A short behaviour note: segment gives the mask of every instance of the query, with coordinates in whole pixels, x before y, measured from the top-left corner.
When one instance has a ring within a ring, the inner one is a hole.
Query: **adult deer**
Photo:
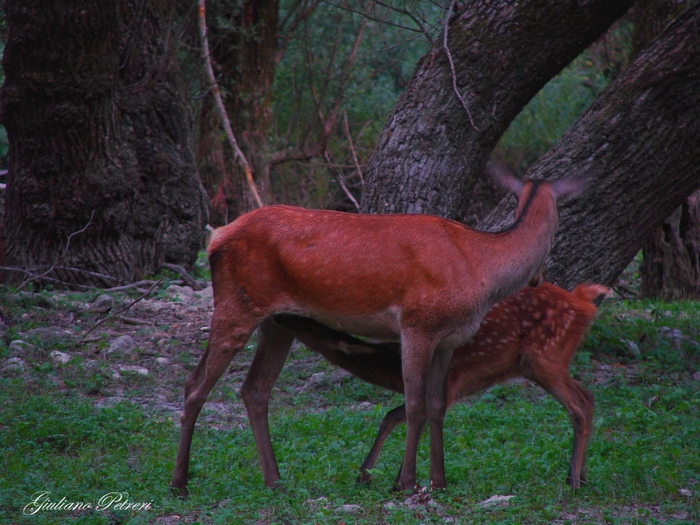
[[[597,310],[592,301],[601,295],[607,295],[610,291],[602,285],[579,285],[571,293],[547,282],[536,288],[527,287],[499,302],[488,311],[471,341],[455,349],[449,369],[447,387],[447,407],[472,394],[515,377],[524,377],[538,384],[560,402],[567,412],[572,423],[574,438],[567,483],[577,489],[585,479],[585,454],[592,429],[593,395],[569,374],[569,364]],[[396,343],[370,343],[333,330],[310,319],[287,315],[274,316],[275,322],[290,330],[298,340],[330,361],[365,381],[403,394],[400,345]],[[360,469],[359,481],[367,483],[372,479],[368,472],[374,465],[386,438],[395,427],[406,420],[405,404],[387,413],[381,423],[379,432],[367,457]]]
[[[270,440],[267,413],[270,393],[288,355],[293,336],[270,319],[274,314],[289,313],[311,318],[343,332],[402,343],[402,370],[405,393],[407,426],[404,460],[397,484],[398,490],[414,490],[416,477],[416,450],[426,419],[430,429],[430,477],[433,487],[445,488],[442,427],[446,406],[446,378],[453,349],[467,341],[476,331],[484,314],[494,303],[530,283],[540,284],[546,257],[558,226],[557,199],[580,192],[585,184],[581,179],[569,178],[556,181],[522,181],[504,171],[497,171],[494,178],[519,197],[514,223],[504,231],[496,233],[473,231],[456,222],[425,215],[362,215],[279,206],[266,207],[251,212],[213,233],[208,250],[215,302],[208,347],[185,385],[185,399],[178,451],[171,484],[186,496],[190,447],[196,419],[210,391],[257,326],[259,346],[241,389],[259,454],[265,484],[273,488],[280,477]]]

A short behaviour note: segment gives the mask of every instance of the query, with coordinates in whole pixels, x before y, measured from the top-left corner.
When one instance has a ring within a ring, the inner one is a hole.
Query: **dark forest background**
[[[405,212],[433,213],[479,228],[500,228],[509,221],[513,203],[484,175],[495,166],[529,177],[557,178],[571,173],[592,178],[592,192],[562,207],[561,230],[551,256],[549,279],[568,288],[586,279],[616,286],[620,293],[637,293],[618,277],[635,257],[640,264],[642,295],[674,299],[699,296],[698,201],[693,192],[700,186],[698,2],[652,1],[576,2],[217,0],[206,3],[206,20],[212,69],[238,146],[249,167],[262,202],[370,213]],[[199,6],[190,0],[108,0],[88,6],[74,0],[6,0],[2,14],[3,86],[0,95],[0,164],[2,168],[4,278],[11,283],[70,286],[110,286],[139,279],[168,263],[190,267],[204,244],[207,226],[217,227],[256,207],[244,169],[226,137],[203,56]]]

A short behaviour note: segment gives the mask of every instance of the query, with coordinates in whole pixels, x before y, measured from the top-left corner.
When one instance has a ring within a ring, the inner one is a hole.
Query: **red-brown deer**
[[[273,488],[280,477],[270,440],[267,413],[270,393],[287,357],[294,336],[271,321],[274,314],[286,313],[309,317],[342,332],[401,343],[407,426],[404,459],[397,485],[398,490],[414,490],[416,477],[416,450],[426,420],[430,429],[430,477],[433,487],[445,488],[442,427],[446,406],[446,380],[452,351],[473,336],[489,306],[530,283],[541,283],[544,264],[558,226],[556,202],[560,197],[581,192],[586,182],[572,177],[555,181],[522,181],[500,170],[494,174],[499,182],[519,197],[513,224],[504,231],[495,233],[474,231],[456,222],[425,215],[363,215],[271,205],[251,212],[213,233],[208,250],[215,300],[208,347],[185,385],[185,398],[177,456],[171,484],[186,496],[190,447],[196,419],[215,383],[257,327],[258,348],[241,390],[259,454],[265,484]]]
[[[560,402],[569,415],[573,427],[574,441],[567,483],[577,489],[585,478],[585,455],[592,428],[593,395],[569,374],[569,364],[597,310],[592,301],[602,295],[607,295],[610,291],[602,285],[578,285],[572,293],[548,283],[536,288],[527,287],[499,302],[488,311],[472,341],[454,350],[448,374],[447,395],[448,408],[460,400],[494,385],[516,377],[524,377],[538,384]],[[369,343],[331,329],[310,319],[286,315],[274,316],[274,321],[290,330],[298,340],[330,361],[365,381],[403,394],[400,347],[399,343]],[[367,483],[372,479],[368,472],[374,465],[385,439],[394,428],[406,420],[405,406],[401,405],[387,413],[381,423],[379,432],[367,458],[361,466],[358,481]]]

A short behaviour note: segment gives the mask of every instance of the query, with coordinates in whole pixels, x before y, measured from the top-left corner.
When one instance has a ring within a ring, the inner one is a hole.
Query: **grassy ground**
[[[369,488],[355,484],[355,476],[384,413],[401,399],[342,374],[304,348],[296,348],[275,390],[270,417],[273,441],[286,490],[274,492],[264,487],[253,440],[237,390],[252,355],[252,344],[234,360],[229,372],[216,387],[195,431],[190,483],[191,497],[183,502],[168,491],[178,436],[177,414],[182,385],[202,349],[202,341],[186,340],[166,354],[176,364],[143,376],[112,373],[115,358],[104,354],[104,341],[85,348],[62,344],[55,348],[45,345],[29,357],[25,371],[0,371],[0,523],[255,523],[347,523],[575,523],[700,523],[700,347],[700,303],[674,304],[615,300],[604,303],[598,319],[574,363],[574,374],[596,394],[595,429],[589,452],[589,485],[574,492],[564,483],[572,439],[570,423],[560,405],[528,382],[506,383],[451,409],[446,420],[446,467],[449,489],[408,498],[390,490],[402,455],[403,431],[389,437]],[[56,306],[48,309],[32,302],[3,307],[4,315],[13,321],[0,350],[0,366],[9,356],[8,342],[30,327],[62,323],[79,333],[96,320],[73,305],[84,297],[48,293]],[[186,309],[177,316],[160,321],[151,328],[125,330],[142,336],[134,361],[154,359],[149,343],[188,321]],[[419,452],[419,479],[427,484],[427,438]],[[494,495],[513,495],[507,504],[486,507],[478,504]],[[71,361],[62,365],[47,357],[54,348],[72,355]],[[65,507],[81,502],[94,508],[77,512]],[[59,504],[64,497],[64,509],[53,510],[40,502]],[[115,295],[118,303],[129,299]]]

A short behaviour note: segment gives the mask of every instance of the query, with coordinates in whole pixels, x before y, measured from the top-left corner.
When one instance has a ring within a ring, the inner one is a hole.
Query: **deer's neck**
[[[493,280],[490,284],[496,301],[521,289],[539,272],[547,257],[553,242],[558,226],[558,217],[555,202],[548,194],[533,194],[530,203],[526,202],[521,213],[511,226],[505,230],[491,235],[489,244],[493,244],[490,251],[489,263]]]

